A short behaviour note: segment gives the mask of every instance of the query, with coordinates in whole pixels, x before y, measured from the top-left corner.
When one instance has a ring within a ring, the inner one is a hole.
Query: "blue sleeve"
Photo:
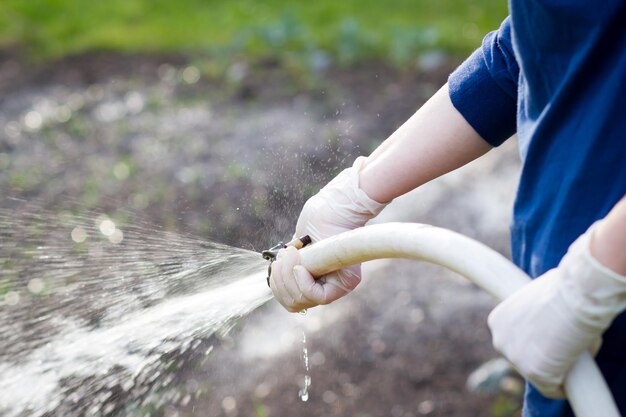
[[[511,38],[511,30],[510,17],[506,17],[499,30],[490,33],[484,38],[482,46],[477,50],[451,74],[448,81],[450,98],[455,107],[478,133],[492,146],[498,146],[515,133],[516,129],[517,89],[519,73],[519,67],[514,54]]]

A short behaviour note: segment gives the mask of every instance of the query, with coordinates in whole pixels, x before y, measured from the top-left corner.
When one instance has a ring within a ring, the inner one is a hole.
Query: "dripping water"
[[[299,392],[299,398],[304,402],[308,401],[309,397],[309,388],[311,384],[311,379],[309,367],[309,361],[307,344],[306,339],[306,335],[304,329],[302,331],[302,357],[304,364],[305,370],[304,383],[303,387]]]

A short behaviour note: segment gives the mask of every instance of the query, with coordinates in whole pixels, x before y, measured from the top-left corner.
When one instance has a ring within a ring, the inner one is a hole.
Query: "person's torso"
[[[513,227],[521,238],[514,250],[517,262],[534,277],[557,265],[571,242],[596,220],[606,215],[610,209],[626,192],[626,5],[621,1],[591,2],[513,0],[511,6],[514,48],[520,65],[518,105],[518,139],[523,162],[522,176],[515,206]]]
[[[571,243],[595,221],[605,216],[617,201],[626,194],[626,6],[624,1],[608,0],[600,3],[591,1],[560,1],[510,0],[514,48],[520,67],[517,131],[523,166],[512,222],[512,249],[514,261],[534,278],[557,265]],[[622,313],[605,336],[605,342],[597,359],[614,392],[622,413],[626,412],[626,317]],[[531,388],[527,393],[524,417],[572,417],[571,409],[563,402],[546,400]]]

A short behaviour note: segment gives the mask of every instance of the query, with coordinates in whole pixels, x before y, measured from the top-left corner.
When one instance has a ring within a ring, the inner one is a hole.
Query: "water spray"
[[[300,262],[313,276],[320,277],[331,272],[356,263],[385,258],[406,258],[429,262],[443,266],[462,275],[501,301],[511,295],[529,282],[530,278],[520,269],[503,256],[485,245],[467,237],[449,230],[421,224],[399,223],[387,223],[364,227],[340,234],[316,243],[305,248],[310,239],[304,243],[302,238],[286,244],[281,243],[262,253],[265,259],[274,260],[279,250],[290,245],[303,248],[300,252]],[[585,351],[579,358],[567,376],[564,385],[570,403],[577,417],[620,417],[616,404],[603,377],[591,355]]]

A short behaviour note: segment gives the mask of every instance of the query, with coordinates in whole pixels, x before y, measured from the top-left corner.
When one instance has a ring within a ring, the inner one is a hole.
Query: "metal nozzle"
[[[296,238],[291,241],[287,243],[280,242],[276,245],[272,247],[261,252],[262,257],[266,260],[270,261],[270,264],[268,268],[268,272],[267,281],[268,287],[270,286],[271,264],[276,258],[279,251],[289,246],[293,246],[297,249],[301,249],[311,243],[312,241],[309,235],[304,236],[299,238]]]
[[[266,260],[270,261],[270,262],[275,260],[278,253],[278,251],[287,247],[283,242],[279,242],[278,244],[269,249],[267,249],[261,252],[262,257]]]

